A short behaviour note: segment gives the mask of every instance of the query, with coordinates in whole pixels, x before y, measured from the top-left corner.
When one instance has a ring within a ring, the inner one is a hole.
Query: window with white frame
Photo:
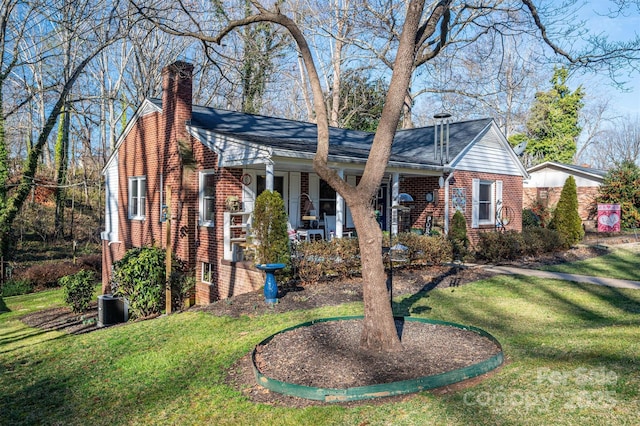
[[[204,262],[202,262],[202,269],[201,280],[203,283],[207,283],[209,284],[213,283],[214,274],[213,269],[213,264]]]
[[[477,179],[473,179],[472,185],[472,203],[473,207],[472,216],[472,227],[476,228],[481,225],[491,225],[495,224],[496,214],[496,206],[502,204],[502,181],[499,180],[493,181]]]
[[[493,209],[493,182],[485,181],[480,181],[479,186],[479,192],[478,205],[479,203],[478,217],[480,224],[487,223],[493,223],[493,216],[494,218]]]
[[[200,197],[199,203],[200,207],[200,212],[199,216],[200,220],[200,225],[205,226],[214,226],[215,212],[215,173],[212,171],[204,171],[200,173],[200,187],[199,191]]]
[[[278,192],[284,199],[285,195],[286,197],[285,190],[284,176],[274,176],[273,181],[273,190]],[[258,195],[262,193],[266,188],[266,176],[262,175],[258,175],[256,183],[256,194]]]
[[[327,215],[332,216],[336,215],[336,191],[325,181],[321,179],[319,183],[319,201],[320,205],[319,207],[320,211],[319,212],[321,218],[326,214]]]
[[[138,177],[129,177],[129,184],[128,198],[129,206],[129,218],[134,219],[141,220],[145,219],[146,189],[146,176],[140,176]]]

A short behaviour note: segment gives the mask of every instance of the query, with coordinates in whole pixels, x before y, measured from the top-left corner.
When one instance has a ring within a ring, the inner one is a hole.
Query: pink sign
[[[597,219],[598,223],[598,232],[620,232],[621,212],[620,204],[598,204],[598,215]]]

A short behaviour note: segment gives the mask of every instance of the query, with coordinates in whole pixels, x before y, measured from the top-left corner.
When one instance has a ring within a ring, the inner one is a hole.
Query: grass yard
[[[527,277],[498,276],[472,284],[411,296],[396,301],[395,312],[479,326],[501,341],[507,360],[501,369],[476,385],[461,390],[440,394],[425,392],[392,402],[366,402],[353,407],[329,405],[298,409],[255,404],[224,382],[227,369],[267,336],[279,330],[315,318],[362,313],[361,303],[297,312],[234,319],[190,312],[114,327],[79,336],[35,330],[22,324],[16,316],[47,303],[61,303],[61,293],[49,292],[44,300],[35,295],[5,298],[2,304],[12,311],[0,313],[0,425],[45,424],[82,425],[86,424],[335,425],[517,425],[636,424],[640,405],[640,291],[610,288]]]
[[[586,260],[563,264],[548,266],[539,269],[548,271],[570,273],[603,277],[640,281],[640,248],[636,246],[632,249],[617,249],[606,255]]]

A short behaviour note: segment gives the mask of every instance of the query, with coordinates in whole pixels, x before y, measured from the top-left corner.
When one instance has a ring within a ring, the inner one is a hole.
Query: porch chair
[[[326,213],[324,213],[324,218],[325,238],[329,241],[330,241],[332,236],[332,231],[335,235],[336,229],[336,216],[334,215],[326,215]]]
[[[328,215],[324,214],[324,226],[325,234],[327,241],[331,240],[331,232],[332,230],[335,236],[337,234],[336,215]],[[345,231],[343,228],[342,237],[345,238],[353,238],[353,231]]]

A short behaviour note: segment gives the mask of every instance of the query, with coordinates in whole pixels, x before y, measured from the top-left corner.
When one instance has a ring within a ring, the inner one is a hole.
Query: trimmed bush
[[[316,283],[327,277],[342,279],[348,276],[358,274],[361,267],[359,257],[359,251],[356,239],[341,239],[335,238],[331,241],[321,240],[320,241],[302,242],[297,247],[297,270],[300,280],[306,283]]]
[[[550,224],[550,228],[556,230],[560,235],[563,240],[566,247],[572,246],[581,241],[584,236],[584,230],[582,226],[582,221],[578,212],[577,187],[573,176],[569,176],[565,182],[558,203],[554,212],[553,218]]]
[[[287,216],[282,196],[276,191],[265,190],[256,198],[253,212],[252,225],[254,236],[258,242],[256,250],[256,260],[258,264],[275,263],[284,263],[288,270],[291,264],[289,245],[290,244],[287,226]]]
[[[497,262],[511,260],[515,260],[523,256],[533,256],[555,251],[563,247],[563,241],[558,232],[545,228],[534,227],[534,228],[525,228],[521,234],[515,231],[497,232],[484,232],[479,234],[479,241],[477,245],[475,254],[477,259],[492,262]]]
[[[467,226],[465,217],[458,209],[452,218],[448,235],[448,239],[452,245],[453,257],[457,260],[461,260],[467,253],[467,249],[469,242],[467,235]]]
[[[94,272],[89,270],[83,270],[75,274],[66,276],[59,279],[59,284],[64,290],[64,294],[65,302],[71,307],[72,311],[77,313],[87,311],[93,299],[94,295],[94,290],[96,283],[96,276]]]
[[[556,251],[563,248],[563,240],[557,231],[546,228],[530,228],[524,229],[522,233],[524,241],[524,255],[532,255],[530,256]]]
[[[114,296],[127,298],[130,312],[133,318],[140,318],[160,313],[164,306],[165,290],[165,251],[156,247],[143,247],[128,250],[122,259],[114,263],[114,270],[112,288]]]
[[[327,278],[344,279],[361,274],[361,263],[358,240],[354,238],[335,238],[330,241],[321,241],[303,242],[295,246],[296,271],[300,280],[306,283],[316,283]],[[407,262],[394,264],[394,267],[399,267],[417,264],[432,265],[438,265],[451,260],[452,251],[450,242],[445,237],[433,237],[408,233],[400,233],[393,239],[392,244],[400,243],[407,247],[405,255]]]
[[[515,231],[507,231],[505,232],[483,232],[479,234],[479,240],[476,249],[476,258],[492,262],[497,262],[507,260],[515,260],[523,254],[525,242],[523,236],[519,233]]]
[[[394,240],[399,243],[407,247],[406,256],[409,265],[417,264],[432,265],[439,265],[452,259],[452,245],[450,241],[443,237],[437,236],[430,236],[420,235],[413,233],[399,233]]]
[[[147,246],[140,248],[134,248],[127,251],[122,259],[114,263],[114,272],[111,286],[114,296],[127,298],[129,309],[132,318],[141,318],[161,313],[165,307],[166,295],[166,267],[165,263],[166,255],[165,250],[160,248]],[[170,279],[172,309],[183,309],[190,298],[195,287],[195,279],[193,271],[185,271],[184,262],[174,257]]]

